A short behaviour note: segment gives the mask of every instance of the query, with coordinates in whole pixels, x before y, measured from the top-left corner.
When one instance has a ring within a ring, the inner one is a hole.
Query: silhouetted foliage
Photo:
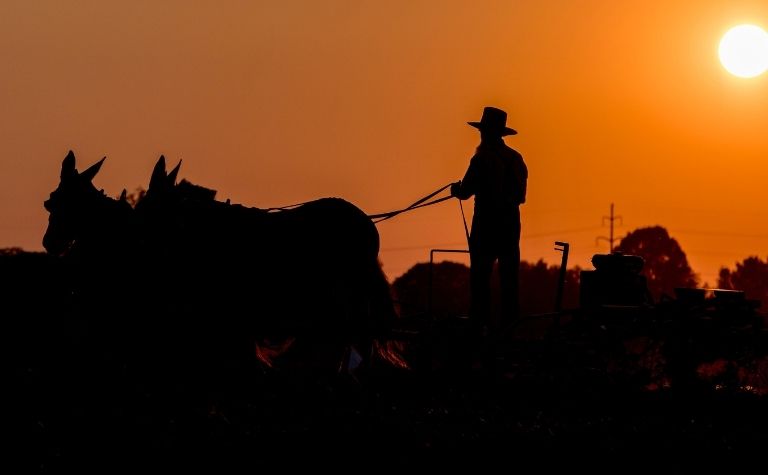
[[[432,317],[437,318],[454,317],[458,315],[466,315],[469,310],[470,293],[469,288],[469,268],[464,264],[447,261],[433,264],[432,275]],[[392,285],[402,316],[429,312],[430,297],[429,295],[430,275],[429,263],[418,263],[409,269],[406,273],[395,279]]]
[[[434,264],[432,275],[432,309],[434,318],[454,317],[458,315],[466,315],[469,310],[469,268],[465,265],[453,262],[441,262]],[[560,270],[558,265],[547,265],[542,259],[534,263],[522,261],[520,267],[520,307],[522,316],[550,312],[554,310]],[[429,263],[418,263],[393,282],[393,290],[404,314],[427,312],[429,300]],[[563,301],[563,308],[575,308],[578,304],[579,268],[567,270]],[[492,291],[494,307],[498,308],[500,291],[497,279],[493,279]],[[494,276],[497,272],[495,267]]]
[[[17,247],[10,247],[8,248],[4,248],[0,249],[0,256],[4,257],[7,256],[14,256],[23,254],[27,253],[21,248]]]
[[[688,263],[686,255],[676,240],[672,238],[664,227],[658,226],[637,229],[627,234],[617,246],[617,250],[625,254],[641,256],[646,262],[641,273],[646,276],[648,288],[655,300],[660,299],[662,295],[673,296],[675,287],[696,287],[698,280]]]
[[[522,261],[520,268],[520,302],[522,315],[538,314],[552,312],[555,306],[555,301],[560,271],[560,265],[548,265],[541,259],[534,263]],[[562,305],[565,309],[578,307],[579,294],[579,268],[575,267],[567,270],[566,274]]]
[[[764,261],[756,256],[751,256],[746,258],[741,262],[737,262],[734,269],[722,267],[719,272],[717,286],[723,289],[740,290],[744,291],[747,298],[754,299],[758,299],[764,303],[768,303],[768,260]]]

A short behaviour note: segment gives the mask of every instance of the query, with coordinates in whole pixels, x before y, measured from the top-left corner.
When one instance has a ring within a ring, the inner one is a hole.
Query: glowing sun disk
[[[719,45],[719,58],[724,68],[730,73],[738,77],[747,78],[758,76],[768,69],[768,34],[758,26],[745,24],[731,28],[722,38]]]

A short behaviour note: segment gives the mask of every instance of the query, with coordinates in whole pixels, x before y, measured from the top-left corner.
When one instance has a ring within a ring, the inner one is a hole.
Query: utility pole
[[[623,225],[623,220],[621,216],[614,216],[614,205],[615,204],[611,203],[610,208],[610,216],[604,216],[602,219],[602,224],[604,225],[606,220],[608,220],[610,229],[609,233],[609,237],[600,236],[596,238],[596,243],[602,240],[608,241],[609,245],[610,253],[613,253],[614,246],[614,242],[620,238],[614,238],[614,224],[616,220],[620,221]]]

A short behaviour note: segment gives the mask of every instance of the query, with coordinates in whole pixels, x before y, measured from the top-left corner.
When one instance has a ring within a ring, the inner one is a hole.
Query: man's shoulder
[[[503,149],[504,151],[504,155],[509,159],[524,163],[524,161],[521,153],[505,144]]]
[[[498,146],[492,147],[478,147],[471,160],[478,162],[492,162],[499,159],[501,156],[505,160],[512,160],[519,163],[525,164],[521,153],[505,144],[499,144]]]

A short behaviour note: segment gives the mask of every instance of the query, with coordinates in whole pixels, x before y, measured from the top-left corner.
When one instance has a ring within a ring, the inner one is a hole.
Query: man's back
[[[468,197],[475,194],[475,208],[476,212],[484,213],[488,212],[493,213],[507,211],[525,202],[527,183],[527,167],[520,153],[506,145],[502,139],[495,141],[481,143],[471,160],[470,165],[462,182],[462,195]]]

